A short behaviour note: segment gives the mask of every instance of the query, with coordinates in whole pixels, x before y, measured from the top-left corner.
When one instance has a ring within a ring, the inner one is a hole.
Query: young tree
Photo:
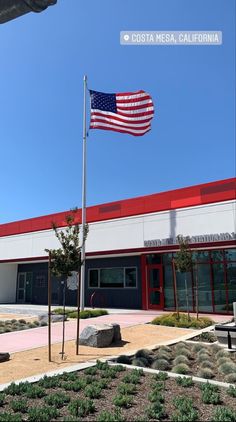
[[[186,300],[186,304],[187,308],[188,318],[190,318],[189,305],[188,293],[187,280],[187,273],[191,271],[192,269],[192,255],[191,250],[189,246],[189,237],[185,237],[181,235],[178,235],[177,237],[179,244],[180,248],[177,252],[175,258],[175,263],[177,270],[178,271],[185,274],[185,284]]]
[[[80,228],[79,224],[75,222],[75,220],[77,209],[73,209],[66,217],[66,223],[67,225],[65,229],[59,230],[56,224],[52,222],[52,227],[61,247],[57,249],[46,249],[44,250],[50,254],[50,272],[57,277],[62,277],[63,281],[63,331],[62,350],[61,354],[63,359],[64,351],[65,318],[65,300],[66,284],[68,277],[72,275],[72,272],[76,272],[80,275],[81,266],[83,263],[81,260],[81,249],[86,239],[88,232],[88,225],[85,226],[84,237],[80,243]],[[79,328],[79,298],[78,301],[78,314],[77,325]],[[80,290],[79,279],[78,281],[78,299]],[[77,331],[77,344],[78,342],[78,329]],[[78,350],[78,343],[77,348]]]

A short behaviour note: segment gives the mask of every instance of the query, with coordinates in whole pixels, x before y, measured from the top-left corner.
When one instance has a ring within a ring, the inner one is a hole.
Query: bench
[[[222,331],[227,332],[228,349],[232,349],[232,344],[231,333],[236,333],[236,325],[216,325],[215,328],[216,335],[217,335],[217,331]]]

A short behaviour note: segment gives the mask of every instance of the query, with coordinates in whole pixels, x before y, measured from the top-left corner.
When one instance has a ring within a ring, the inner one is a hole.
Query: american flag
[[[97,91],[90,90],[91,104],[91,112],[90,129],[97,129],[110,130],[130,134],[136,136],[142,136],[151,129],[151,120],[154,114],[154,107],[151,96],[143,90],[132,92],[120,93],[114,94],[97,92]]]

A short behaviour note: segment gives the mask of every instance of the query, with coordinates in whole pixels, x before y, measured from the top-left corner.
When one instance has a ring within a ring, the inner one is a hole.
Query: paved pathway
[[[27,330],[2,334],[0,336],[0,352],[5,352],[13,353],[45,346],[48,344],[48,327],[41,327]],[[99,317],[80,320],[80,332],[88,325],[102,323],[109,323],[114,322],[119,323],[121,327],[125,327],[148,323],[153,319],[153,314],[149,315],[141,314],[142,315],[124,314],[120,314],[118,315],[112,314]],[[65,325],[65,341],[76,339],[76,320],[68,320]],[[52,323],[52,343],[57,343],[62,341],[62,323]]]

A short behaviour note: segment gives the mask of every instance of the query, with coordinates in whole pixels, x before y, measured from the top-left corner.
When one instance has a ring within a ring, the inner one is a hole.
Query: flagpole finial
[[[84,80],[86,83],[87,79],[87,75],[84,75],[83,81]]]

